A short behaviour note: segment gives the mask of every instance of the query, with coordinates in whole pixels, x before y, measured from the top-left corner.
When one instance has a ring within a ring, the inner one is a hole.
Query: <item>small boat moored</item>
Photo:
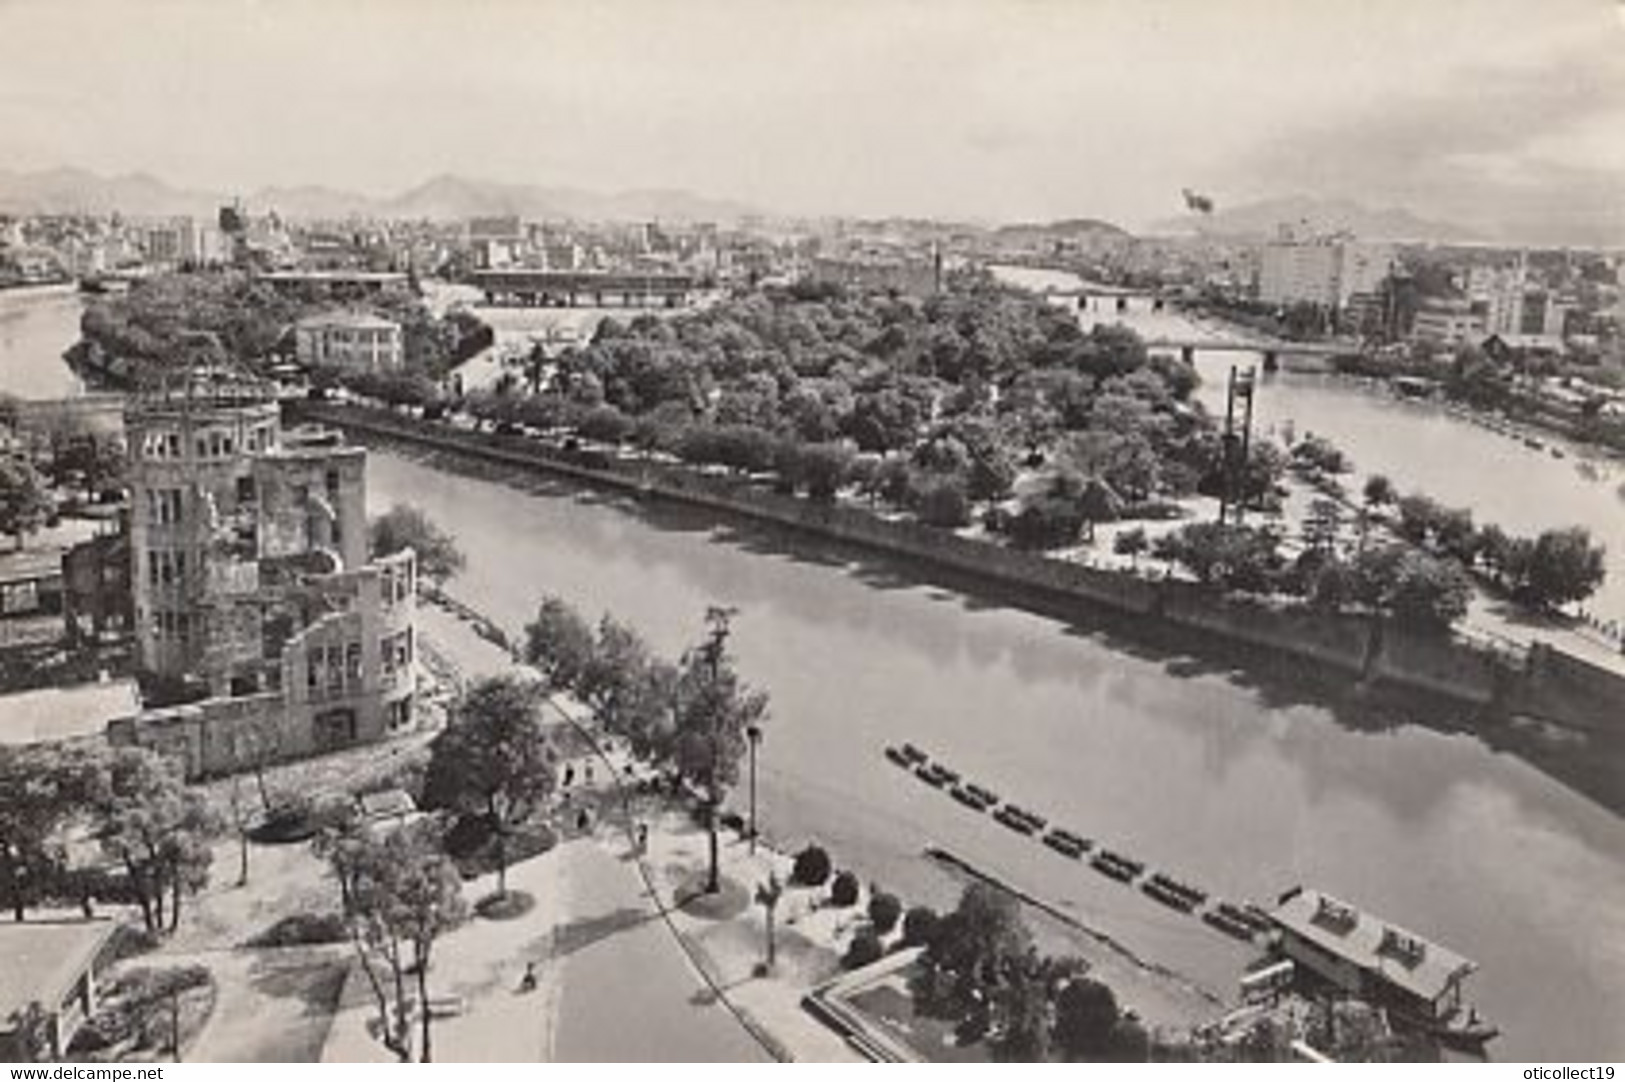
[[[975,783],[967,782],[956,786],[951,791],[950,795],[958,802],[977,811],[985,811],[999,803],[999,795]]]
[[[1191,912],[1206,899],[1206,893],[1160,872],[1149,877],[1143,887],[1145,893],[1161,903],[1184,912]]]
[[[1086,839],[1064,828],[1055,828],[1046,833],[1041,840],[1044,845],[1061,854],[1079,860],[1090,844]]]
[[[1092,867],[1111,878],[1124,882],[1131,881],[1144,871],[1144,863],[1121,855],[1109,850],[1101,850],[1090,862]]]
[[[1015,805],[1006,804],[995,813],[994,818],[1003,825],[1023,835],[1030,835],[1044,828],[1047,822],[1044,818]]]
[[[936,762],[928,762],[916,767],[914,772],[921,780],[934,787],[938,788],[957,783],[960,777],[958,773]]]

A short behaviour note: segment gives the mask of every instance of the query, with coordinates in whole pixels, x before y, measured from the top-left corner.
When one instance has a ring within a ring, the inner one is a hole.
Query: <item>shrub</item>
[[[968,524],[971,519],[971,508],[966,481],[958,475],[927,475],[927,479],[921,481],[913,494],[914,510],[922,523],[942,528],[957,528]]]
[[[902,904],[895,894],[877,890],[872,892],[868,907],[868,914],[875,933],[883,936],[895,929],[902,914]]]
[[[902,932],[902,942],[904,946],[924,946],[932,937],[939,919],[937,912],[928,906],[912,906],[903,917]]]
[[[877,962],[885,955],[884,947],[878,935],[873,930],[863,929],[854,935],[842,959],[843,969],[852,970]]]
[[[796,855],[792,872],[792,882],[798,885],[814,887],[823,885],[829,878],[832,871],[832,863],[827,851],[816,845],[809,845]]]
[[[859,883],[857,878],[851,871],[842,871],[836,875],[831,887],[830,898],[833,905],[843,908],[852,906],[856,904],[859,896]]]

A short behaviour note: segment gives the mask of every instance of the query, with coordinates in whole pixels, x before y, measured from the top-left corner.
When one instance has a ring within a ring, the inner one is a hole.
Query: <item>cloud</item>
[[[1534,65],[1465,68],[1442,87],[1424,92],[1395,92],[1338,117],[1276,136],[1247,159],[1240,169],[1256,184],[1366,200],[1400,201],[1423,213],[1457,219],[1484,232],[1509,239],[1571,243],[1625,237],[1625,173],[1616,160],[1618,132],[1625,128],[1625,66],[1617,49],[1621,41],[1604,39],[1582,47],[1570,47]]]

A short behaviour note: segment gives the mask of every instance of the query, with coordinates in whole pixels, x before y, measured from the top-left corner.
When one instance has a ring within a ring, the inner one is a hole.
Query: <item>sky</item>
[[[1136,228],[1181,211],[1184,186],[1210,193],[1223,206],[1281,194],[1348,196],[1504,234],[1583,228],[1596,219],[1625,234],[1625,4],[1614,0],[444,0],[0,0],[0,169],[79,167],[106,174],[146,171],[179,186],[245,193],[266,185],[316,184],[391,195],[441,173],[607,191],[668,186],[784,212],[1019,220],[1096,216]]]

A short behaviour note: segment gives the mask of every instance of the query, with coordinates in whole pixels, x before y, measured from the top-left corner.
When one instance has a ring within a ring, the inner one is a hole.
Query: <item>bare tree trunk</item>
[[[396,993],[396,1008],[395,1035],[394,1039],[403,1062],[409,1062],[411,1058],[405,979],[398,944],[394,944],[388,956],[392,969]]]
[[[719,800],[717,794],[713,791],[708,802],[707,824],[708,828],[709,868],[707,887],[707,893],[718,893],[720,889],[719,862],[718,817]]]
[[[432,1062],[431,1043],[431,1021],[427,988],[427,974],[429,966],[428,951],[417,951],[416,962],[421,1028],[421,1044],[419,1062],[426,1063]]]
[[[377,970],[365,945],[364,937],[352,921],[349,928],[353,945],[377,1004],[379,1031],[386,1047],[403,1062],[410,1060],[409,1050],[403,1048],[398,1036],[398,1023],[391,1020],[389,999]]]

